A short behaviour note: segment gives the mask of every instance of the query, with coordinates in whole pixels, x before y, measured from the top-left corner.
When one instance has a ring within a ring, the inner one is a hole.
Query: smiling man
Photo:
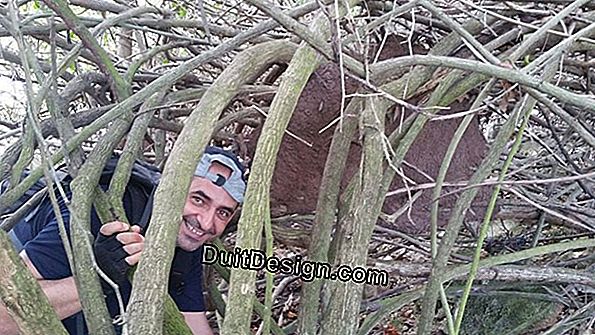
[[[243,179],[243,169],[237,159],[226,152],[217,148],[211,147],[206,151],[197,167],[192,180],[183,213],[183,223],[180,228],[177,240],[177,246],[186,251],[194,251],[204,243],[222,234],[225,228],[237,209],[239,204],[243,202],[243,194],[245,190],[245,183]]]
[[[203,244],[221,235],[243,201],[246,184],[243,177],[244,168],[233,154],[216,147],[207,147],[197,166],[186,199],[176,241],[176,248],[169,279],[169,292],[194,334],[213,334],[206,320],[202,286],[202,262]],[[47,213],[43,209],[38,228],[35,232],[17,233],[13,235],[22,245],[21,256],[39,283],[70,334],[83,335],[87,333],[77,291],[58,232],[56,219],[49,205]],[[123,222],[115,221],[101,225],[96,215],[92,214],[92,233],[97,236],[94,247],[97,263],[110,278],[117,283],[121,294],[126,304],[130,295],[131,287],[126,275],[128,269],[139,261],[144,247],[143,227],[148,222],[152,205],[152,196],[145,200],[141,210],[142,217],[138,215],[139,208],[133,205],[139,195],[129,183],[123,202],[129,221],[139,223],[131,227]],[[0,306],[0,334],[6,335],[18,333],[16,326],[7,313],[4,306]],[[120,313],[115,294],[111,288],[104,284],[107,305],[114,320]],[[67,224],[70,215],[65,205],[61,204],[62,216]],[[171,224],[177,224],[174,219]]]
[[[180,310],[189,326],[195,334],[212,334],[206,318],[202,289],[202,262],[203,244],[221,235],[242,202],[246,186],[243,176],[245,170],[234,155],[217,147],[208,147],[197,165],[188,193],[183,211],[182,219],[176,241],[176,249],[170,276],[169,292]],[[129,292],[129,283],[123,279],[128,267],[137,263],[144,246],[144,239],[137,227],[130,228],[124,223],[115,221],[102,226],[100,230],[99,243],[95,243],[95,251],[99,265],[114,278],[119,279],[121,285],[126,289],[123,293],[128,300]]]

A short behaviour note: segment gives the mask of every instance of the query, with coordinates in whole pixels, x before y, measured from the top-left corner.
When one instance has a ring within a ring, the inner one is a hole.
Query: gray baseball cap
[[[246,183],[244,179],[244,167],[233,153],[214,146],[207,147],[196,168],[194,175],[208,179],[218,186],[222,187],[231,197],[239,203],[243,203],[244,195],[246,188]],[[227,167],[231,170],[231,174],[228,179],[219,174],[208,172],[209,168],[213,162],[217,162]]]

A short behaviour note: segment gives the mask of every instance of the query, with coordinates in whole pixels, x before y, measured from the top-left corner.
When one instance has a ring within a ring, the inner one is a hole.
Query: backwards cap
[[[207,147],[198,164],[194,173],[195,176],[202,177],[210,180],[216,185],[221,187],[235,200],[241,204],[243,200],[246,187],[246,184],[243,178],[244,172],[244,168],[235,155],[230,152],[214,146]],[[229,178],[226,178],[219,174],[208,172],[209,168],[213,162],[217,162],[225,166],[231,170],[231,174]]]

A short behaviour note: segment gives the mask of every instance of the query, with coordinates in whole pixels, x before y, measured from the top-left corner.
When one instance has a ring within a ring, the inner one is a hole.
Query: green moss
[[[544,300],[544,296],[539,294],[532,296],[532,293],[514,292],[505,292],[495,295],[489,295],[475,296],[470,298],[466,309],[461,331],[461,334],[470,335],[508,335],[521,334],[526,331],[531,329],[531,327],[555,314],[557,305],[555,302]]]
[[[165,335],[186,335],[192,334],[192,332],[186,323],[181,313],[178,311],[174,301],[168,296],[165,300],[165,312],[163,330]]]

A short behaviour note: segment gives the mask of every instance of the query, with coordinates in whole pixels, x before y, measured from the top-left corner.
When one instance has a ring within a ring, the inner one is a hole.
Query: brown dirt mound
[[[321,134],[317,132],[340,114],[340,72],[335,64],[324,64],[312,75],[302,93],[288,126],[289,131],[312,144],[312,148],[286,134],[283,139],[278,155],[271,190],[271,209],[274,216],[295,213],[310,213],[315,210],[321,179],[333,132],[332,128]],[[404,160],[434,179],[437,176],[442,160],[450,141],[461,119],[428,122],[407,154]],[[486,151],[486,142],[479,129],[478,121],[474,120],[465,134],[452,161],[446,181],[451,182],[468,180],[474,170],[479,164]],[[429,212],[432,188],[425,190],[414,203],[410,212],[400,216],[394,223],[395,228],[412,233],[427,231],[429,224]],[[354,137],[342,184],[342,189],[359,166],[360,148]],[[481,189],[467,218],[482,219],[489,194],[487,189]],[[399,210],[408,202],[408,194],[402,193],[387,198],[383,208],[384,212],[390,214]],[[440,225],[444,225],[457,198],[456,194],[441,199]],[[433,182],[411,167],[403,166],[404,174],[419,184]],[[256,129],[248,143],[249,156],[253,156],[260,130]],[[465,110],[470,106],[468,102],[453,104],[449,113]],[[397,175],[392,183],[391,190],[402,189],[404,185],[401,177]],[[347,80],[347,93],[353,93],[357,88],[357,84]],[[387,128],[396,128],[395,123]]]

